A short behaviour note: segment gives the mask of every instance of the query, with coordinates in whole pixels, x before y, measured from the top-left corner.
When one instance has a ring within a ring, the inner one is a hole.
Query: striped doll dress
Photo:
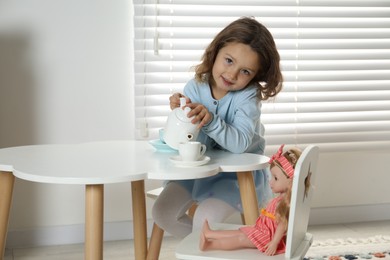
[[[275,218],[275,214],[276,208],[278,204],[282,198],[282,196],[278,196],[271,200],[267,205],[266,209],[261,209],[261,214],[257,220],[255,226],[244,226],[239,229],[247,235],[247,236],[253,243],[261,252],[266,252],[266,246],[272,239],[276,231],[277,225]],[[275,254],[280,254],[285,252],[286,244],[286,237],[284,236],[281,240],[278,246],[277,250]]]

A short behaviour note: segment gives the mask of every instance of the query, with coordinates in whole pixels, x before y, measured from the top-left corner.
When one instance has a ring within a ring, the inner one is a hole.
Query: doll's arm
[[[282,222],[284,223],[279,223],[276,229],[274,236],[270,242],[268,243],[267,248],[265,252],[266,255],[274,255],[281,240],[283,238],[286,231],[287,227],[286,223]]]

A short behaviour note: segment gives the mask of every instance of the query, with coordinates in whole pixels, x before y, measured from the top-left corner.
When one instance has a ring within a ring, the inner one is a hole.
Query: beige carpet
[[[329,239],[321,241],[314,241],[307,253],[305,258],[314,259],[328,259],[332,256],[339,256],[343,259],[350,259],[348,260],[357,259],[390,259],[390,236],[378,235],[364,238],[357,238],[335,239]],[[336,257],[331,259],[337,259]],[[377,253],[382,253],[383,255]]]

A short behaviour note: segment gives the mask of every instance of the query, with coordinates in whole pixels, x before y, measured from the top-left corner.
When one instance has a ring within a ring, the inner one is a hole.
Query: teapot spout
[[[194,134],[190,133],[187,134],[187,139],[188,141],[192,141],[194,138]]]

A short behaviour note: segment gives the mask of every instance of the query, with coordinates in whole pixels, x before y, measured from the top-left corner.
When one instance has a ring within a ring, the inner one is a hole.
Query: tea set
[[[159,139],[150,141],[150,142],[159,152],[178,152],[178,155],[170,157],[170,161],[177,166],[187,167],[191,167],[203,165],[210,161],[210,157],[204,155],[207,149],[205,145],[197,141],[196,140],[200,130],[197,128],[198,124],[191,123],[191,118],[186,115],[192,110],[188,107],[185,107],[186,102],[185,98],[180,98],[180,107],[173,109],[168,116],[164,129],[159,129]]]

